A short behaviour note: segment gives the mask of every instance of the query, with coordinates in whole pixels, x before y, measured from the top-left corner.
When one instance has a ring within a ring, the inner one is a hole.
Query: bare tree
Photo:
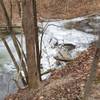
[[[95,55],[93,59],[92,65],[90,70],[89,77],[88,76],[87,81],[85,85],[84,93],[83,100],[88,100],[90,93],[90,92],[92,88],[93,83],[96,78],[96,74],[97,70],[100,57],[100,33],[98,32],[96,32],[96,35],[98,35],[98,39],[95,44],[96,44],[96,51]],[[94,31],[98,30],[98,28],[94,26],[92,26],[92,27]],[[91,22],[93,20],[91,16],[89,19]]]
[[[36,22],[37,24],[36,20],[37,22],[36,15],[36,10],[34,10],[36,6],[35,4],[35,0],[23,0],[22,4],[23,12],[22,24],[24,33],[25,34],[26,42],[26,47],[27,57],[28,73],[28,84],[30,89],[34,89],[38,87],[38,85],[40,78],[39,78],[38,63],[37,65],[38,61],[37,63],[38,58],[37,55],[38,57],[37,53],[39,52],[37,52],[39,48],[38,48],[37,44],[38,46],[37,42],[38,44],[38,39],[37,34],[38,34],[37,30],[37,26]]]
[[[90,71],[90,73],[86,83],[84,93],[83,100],[88,100],[90,93],[90,92],[92,88],[93,83],[96,78],[96,73],[98,65],[100,54],[100,33],[99,35],[99,39],[97,43],[96,42],[97,47],[96,51],[92,64]]]
[[[36,47],[36,51],[37,61],[36,60],[37,64],[39,76],[40,82],[41,80],[41,75],[40,66],[40,62],[41,56],[39,50],[39,44],[38,33],[37,20],[37,13],[36,4],[36,0],[33,0],[33,16],[34,24],[35,34],[34,32],[35,36]]]

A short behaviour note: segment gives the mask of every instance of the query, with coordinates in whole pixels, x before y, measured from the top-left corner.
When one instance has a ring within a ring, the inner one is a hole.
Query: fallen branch
[[[66,62],[70,62],[74,60],[72,59],[67,59],[69,60],[62,59],[55,57],[54,56],[55,59],[61,61]]]
[[[56,69],[50,69],[41,74],[41,76],[42,76],[49,73],[54,71]]]

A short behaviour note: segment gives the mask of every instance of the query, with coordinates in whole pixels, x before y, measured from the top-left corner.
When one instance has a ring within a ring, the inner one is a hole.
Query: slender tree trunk
[[[20,71],[19,65],[17,63],[14,56],[13,55],[9,46],[5,39],[2,39],[3,42],[7,50],[11,57],[13,62],[16,67],[17,71],[19,74],[21,78],[23,85],[26,86],[27,84],[21,72]]]
[[[37,46],[36,40],[36,36],[34,35],[38,34],[35,32],[37,32],[36,30],[36,26],[34,25],[37,25],[33,23],[35,23],[35,19],[33,19],[34,14],[33,13],[33,6],[34,0],[23,0],[22,4],[23,10],[23,19],[22,17],[23,30],[25,34],[26,42],[27,59],[28,71],[28,81],[29,89],[34,89],[38,88],[39,78],[39,76],[37,64],[37,58],[36,49],[37,51],[36,46],[37,48],[36,44]],[[36,13],[35,11],[34,13]]]
[[[39,50],[40,52],[39,48],[39,44],[38,33],[37,20],[37,13],[36,4],[36,0],[33,0],[33,16],[34,20],[33,18],[34,22],[35,34],[36,45],[36,49],[37,59],[37,63],[39,74],[40,82],[41,80],[41,75],[40,66],[40,62],[41,56],[40,58],[40,54]]]
[[[85,88],[83,99],[84,100],[88,100],[90,93],[93,83],[94,79],[95,81],[96,76],[97,66],[100,55],[100,48],[97,48],[95,56],[93,60],[92,67],[91,65],[90,75],[86,83]]]

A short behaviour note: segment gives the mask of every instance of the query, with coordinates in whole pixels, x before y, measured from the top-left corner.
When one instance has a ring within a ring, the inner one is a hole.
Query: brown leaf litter
[[[12,95],[12,94],[8,96],[5,100],[81,100],[81,98],[83,94],[84,86],[85,81],[86,83],[86,79],[89,73],[90,67],[93,59],[94,53],[95,55],[96,47],[94,46],[90,46],[87,51],[82,52],[80,56],[73,61],[68,63],[64,67],[54,71],[51,75],[49,79],[42,82],[39,88],[40,89],[38,89],[34,91],[33,90],[29,92],[28,89],[19,90],[18,92]],[[100,83],[93,86],[92,96],[89,97],[95,98],[90,100],[99,100],[100,92],[97,91],[100,91],[100,87]],[[98,71],[97,75],[100,75],[100,69],[99,72]],[[97,89],[98,87],[99,89]]]

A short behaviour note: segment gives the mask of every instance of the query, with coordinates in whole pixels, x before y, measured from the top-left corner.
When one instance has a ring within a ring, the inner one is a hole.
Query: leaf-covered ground
[[[93,58],[94,55],[96,50],[95,46],[90,46],[88,50],[83,52],[80,56],[73,61],[70,62],[64,66],[64,67],[54,71],[51,75],[49,79],[44,81],[40,85],[40,86],[37,90],[29,92],[27,88],[26,89],[18,90],[16,94],[10,95],[5,99],[8,100],[81,100],[81,98],[83,95],[84,86],[86,81],[86,79],[89,74],[89,72]],[[97,77],[95,81],[91,92],[91,96],[88,98],[91,100],[100,100],[100,68],[98,68]]]

